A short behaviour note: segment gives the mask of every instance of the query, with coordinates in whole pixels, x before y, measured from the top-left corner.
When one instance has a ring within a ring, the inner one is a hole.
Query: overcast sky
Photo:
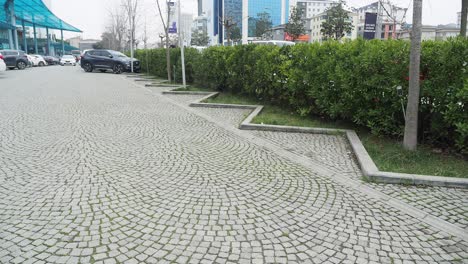
[[[56,15],[65,21],[83,30],[82,38],[92,38],[99,39],[101,34],[104,30],[110,9],[119,7],[121,0],[69,0],[65,1],[61,0],[51,0],[52,10]],[[455,23],[457,22],[457,13],[461,8],[461,0],[423,0],[423,24],[432,25]],[[148,34],[152,35],[151,39],[154,43],[162,29],[161,23],[156,6],[156,0],[139,0],[140,11],[139,22],[139,35],[141,35],[146,22]],[[197,9],[197,0],[182,0],[182,13],[190,13],[196,15]],[[412,0],[392,0],[393,3],[400,7],[409,8],[407,15],[407,22],[411,23],[412,15]],[[358,7],[377,1],[375,0],[348,0],[347,3],[349,7]],[[80,34],[67,32],[64,37],[72,37]],[[272,0],[276,2],[281,0]]]

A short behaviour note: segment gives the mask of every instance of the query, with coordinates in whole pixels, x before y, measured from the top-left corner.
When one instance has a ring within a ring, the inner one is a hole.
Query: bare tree
[[[146,16],[145,19],[145,24],[143,32],[141,39],[142,40],[144,49],[147,49],[147,45],[149,37],[148,38],[147,31],[147,25]]]
[[[219,19],[225,29],[227,41],[228,45],[231,45],[232,34],[234,29],[237,25],[238,23],[233,20],[235,19],[231,16],[228,15],[224,17],[224,18],[220,16]]]
[[[149,68],[148,51],[148,47],[147,42],[148,44],[147,26],[146,15],[145,17],[145,24],[142,39],[144,47],[145,54],[146,60],[145,58],[146,64],[146,69],[148,75],[149,73]]]
[[[403,25],[406,18],[406,15],[408,10],[406,7],[404,10],[404,14],[402,15],[400,20],[398,20],[398,13],[401,9],[392,4],[390,0],[384,2],[384,0],[379,0],[380,7],[381,7],[393,24],[393,31],[392,38],[396,39],[397,38],[397,34],[396,29],[398,24],[399,26]]]
[[[166,46],[167,73],[168,77],[168,81],[171,82],[171,71],[170,56],[170,52],[169,47],[170,49],[169,40],[169,29],[170,9],[170,0],[165,0],[167,11],[167,20],[164,20],[164,18],[160,4],[160,0],[156,0],[156,2],[158,10],[164,30]]]
[[[117,8],[115,8],[108,11],[108,21],[106,26],[105,31],[102,35],[102,43],[106,48],[111,49],[122,51],[123,47],[124,39],[128,28],[126,22],[126,16],[123,8],[120,6]]]
[[[131,55],[132,59],[133,57],[134,48],[138,45],[138,41],[135,39],[136,33],[137,24],[138,4],[138,0],[122,0],[122,5],[124,8],[126,12],[127,16],[127,22],[129,25],[128,36]],[[131,72],[133,72],[133,63],[131,63]]]

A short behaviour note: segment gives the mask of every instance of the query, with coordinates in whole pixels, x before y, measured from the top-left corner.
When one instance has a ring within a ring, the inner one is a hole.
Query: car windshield
[[[65,55],[61,58],[68,59],[70,59],[75,58],[71,55]]]
[[[127,57],[126,55],[120,52],[114,51],[110,51],[111,54],[115,57]]]

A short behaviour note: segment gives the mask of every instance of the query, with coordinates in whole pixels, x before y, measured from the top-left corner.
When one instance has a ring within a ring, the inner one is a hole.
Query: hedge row
[[[302,115],[313,115],[333,119],[349,120],[358,125],[367,127],[375,134],[399,137],[403,134],[404,120],[401,107],[401,100],[406,104],[406,96],[408,89],[409,41],[372,41],[357,40],[343,43],[329,42],[318,44],[304,44],[280,48],[272,46],[245,45],[230,47],[211,47],[201,53],[193,49],[186,49],[187,81],[223,91],[238,93],[251,96],[293,109]],[[422,75],[420,117],[420,140],[441,147],[455,147],[462,153],[468,154],[468,115],[466,107],[468,100],[468,39],[457,38],[444,41],[424,41],[422,47],[421,67]],[[150,73],[166,78],[165,50],[161,49],[139,50],[136,55],[142,62],[144,68],[148,63]],[[176,65],[176,79],[180,81],[180,49],[171,49],[172,65]],[[403,98],[398,97],[395,87],[399,85],[403,87]]]

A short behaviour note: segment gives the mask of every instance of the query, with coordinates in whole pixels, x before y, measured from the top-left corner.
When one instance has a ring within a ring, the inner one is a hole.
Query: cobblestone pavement
[[[135,86],[112,74],[84,73],[76,67],[51,67],[7,72],[7,77],[0,80],[0,263],[143,263],[403,263],[466,263],[468,259],[468,243],[445,233],[383,203],[316,173],[276,153],[172,103],[165,97]]]
[[[338,173],[349,173],[357,179],[360,177],[359,171],[359,167],[353,158],[352,150],[348,143],[346,138],[341,135],[328,135],[320,134],[298,133],[275,132],[269,131],[254,131],[253,133],[260,137],[265,138],[290,151],[307,157],[313,160],[324,164],[331,170]]]
[[[289,151],[305,156],[317,162],[324,164],[332,171],[345,174],[356,180],[360,180],[362,176],[359,166],[354,158],[352,151],[345,137],[338,135],[332,135],[301,133],[294,133],[263,131],[253,131],[254,135],[267,139]],[[437,187],[407,186],[383,184],[367,183],[365,184],[392,197],[397,198],[415,207],[451,223],[455,224],[464,229],[468,230],[468,190],[464,189]],[[197,108],[197,111],[204,111],[215,118],[221,120],[227,119],[237,120],[231,124],[236,126],[243,120],[246,114],[245,112],[235,112],[230,109],[217,108],[216,111],[206,111],[207,108]],[[189,95],[175,100],[182,102],[190,103],[202,97],[198,95]],[[242,111],[247,111],[245,110],[236,109]]]

